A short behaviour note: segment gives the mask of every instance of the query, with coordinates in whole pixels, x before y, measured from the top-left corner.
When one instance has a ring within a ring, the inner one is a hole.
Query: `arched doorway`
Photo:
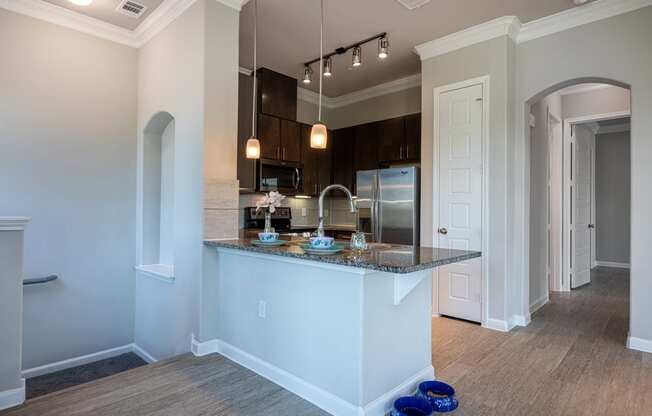
[[[584,294],[602,289],[585,287],[595,275],[595,285],[610,285],[607,274],[620,276],[617,287],[609,288],[618,292],[627,292],[622,306],[622,318],[629,321],[629,272],[616,269],[608,270],[601,267],[629,267],[629,219],[631,210],[629,191],[631,178],[629,156],[631,142],[628,137],[620,142],[612,142],[625,151],[615,152],[624,156],[619,159],[604,150],[605,144],[596,147],[596,143],[607,143],[607,132],[615,132],[614,127],[623,124],[628,128],[631,114],[631,99],[628,84],[595,76],[565,81],[544,89],[525,102],[525,112],[529,121],[524,129],[526,161],[525,198],[526,251],[524,287],[524,303],[532,314],[548,302],[548,292],[557,301],[567,302],[580,292]],[[606,221],[599,220],[596,227],[596,208],[618,205],[621,214],[626,241],[616,243],[620,249],[626,246],[626,259],[616,262],[596,260],[596,247],[605,246],[604,240],[595,238],[599,231],[608,228]],[[622,183],[615,184],[609,192],[596,184],[596,171],[601,172],[611,165],[617,165]],[[619,332],[619,342],[626,343],[628,325]],[[611,163],[602,156],[601,166],[596,165],[599,155],[610,155]],[[566,292],[570,297],[560,298],[558,292]],[[601,204],[596,204],[596,194],[600,197]],[[571,295],[571,289],[579,289]]]

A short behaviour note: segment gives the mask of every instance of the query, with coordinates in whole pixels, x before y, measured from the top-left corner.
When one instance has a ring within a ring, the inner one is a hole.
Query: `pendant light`
[[[327,145],[327,138],[328,134],[326,125],[322,121],[322,103],[323,81],[324,70],[323,47],[323,37],[324,9],[323,0],[320,0],[320,9],[321,13],[320,22],[320,56],[319,63],[320,61],[319,76],[319,98],[318,117],[318,121],[312,126],[310,140],[310,147],[317,149],[326,149]]]
[[[260,149],[260,142],[256,136],[257,114],[257,0],[253,0],[254,6],[254,36],[253,59],[253,89],[252,122],[252,136],[247,140],[246,147],[246,159],[260,159],[261,150]]]
[[[304,72],[304,76],[302,82],[305,84],[310,84],[312,81],[312,74],[313,72],[310,66],[306,66]]]

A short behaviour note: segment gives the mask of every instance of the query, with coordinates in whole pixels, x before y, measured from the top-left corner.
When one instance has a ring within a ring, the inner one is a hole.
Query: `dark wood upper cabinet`
[[[419,161],[421,157],[421,113],[405,116],[405,139],[406,143],[404,159],[409,160],[414,160]]]
[[[262,68],[257,71],[258,83],[258,112],[265,114],[270,115],[289,120],[296,120],[297,110],[297,79],[278,73],[266,68]]]
[[[378,159],[381,161],[392,161],[404,159],[406,151],[405,146],[406,131],[405,128],[405,117],[399,117],[378,122]]]
[[[352,190],[354,182],[354,164],[353,157],[355,132],[353,128],[347,128],[334,131],[332,137],[332,182],[343,185]]]
[[[332,183],[333,145],[332,147],[333,132],[329,130],[328,133],[328,144],[326,149],[315,149],[315,151],[318,155],[318,171],[317,175],[318,179],[318,191],[321,192],[324,188]]]
[[[281,155],[281,122],[278,118],[262,114],[258,114],[258,137],[261,143],[261,158],[268,159],[279,159]]]
[[[318,191],[319,178],[318,177],[319,156],[316,150],[310,147],[310,138],[311,126],[303,124],[301,126],[301,156],[303,164],[303,189],[305,194],[315,196]]]
[[[251,137],[252,123],[252,99],[253,77],[239,74],[238,125],[237,169],[240,188],[247,191],[254,191],[256,187],[256,160],[246,159],[246,142]]]
[[[376,169],[379,167],[378,150],[378,141],[379,123],[367,123],[367,124],[356,126],[354,128],[355,143],[354,150],[354,171]]]
[[[301,160],[301,126],[298,122],[283,119],[281,122],[281,153],[280,158],[285,161],[300,162]]]

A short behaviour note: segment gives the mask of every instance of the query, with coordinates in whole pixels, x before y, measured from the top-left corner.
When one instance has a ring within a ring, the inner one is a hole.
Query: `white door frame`
[[[488,318],[488,287],[489,277],[488,266],[489,246],[488,242],[489,228],[488,182],[489,174],[489,163],[488,150],[490,146],[489,122],[490,108],[490,75],[480,77],[438,87],[433,89],[433,227],[431,231],[435,237],[439,228],[439,181],[440,177],[438,168],[440,155],[439,142],[439,96],[443,93],[476,85],[482,85],[483,91],[482,158],[483,162],[482,193],[482,267],[481,322],[483,327],[495,327],[487,324]],[[437,296],[433,296],[433,316],[439,316],[439,304]],[[434,283],[432,288],[438,288],[438,273],[436,268],[433,273]]]
[[[570,231],[574,222],[574,214],[571,210],[570,192],[571,178],[570,168],[571,164],[570,153],[567,149],[571,139],[571,130],[575,124],[579,124],[592,123],[601,121],[621,118],[626,117],[631,117],[631,111],[616,112],[569,118],[564,119],[563,136],[564,141],[563,164],[564,168],[563,177],[563,222],[562,226],[563,232],[563,249],[562,256],[563,272],[561,278],[561,282],[557,282],[563,292],[571,292],[571,278],[573,271],[570,260],[573,252],[571,246]],[[595,224],[595,206],[596,202],[595,187],[595,149],[594,149],[591,162],[592,192],[591,223]],[[596,261],[595,257],[596,231],[594,228],[591,233],[591,267],[593,267]]]

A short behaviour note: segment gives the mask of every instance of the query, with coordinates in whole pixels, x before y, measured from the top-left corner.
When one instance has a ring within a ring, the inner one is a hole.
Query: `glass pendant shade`
[[[306,67],[304,71],[304,76],[302,82],[305,84],[310,84],[312,80],[312,70],[310,67]]]
[[[316,149],[327,149],[327,135],[328,137],[327,127],[323,123],[319,122],[312,126],[310,140],[310,147]]]
[[[246,147],[246,158],[249,159],[260,159],[260,141],[255,137],[253,136],[247,140]]]

